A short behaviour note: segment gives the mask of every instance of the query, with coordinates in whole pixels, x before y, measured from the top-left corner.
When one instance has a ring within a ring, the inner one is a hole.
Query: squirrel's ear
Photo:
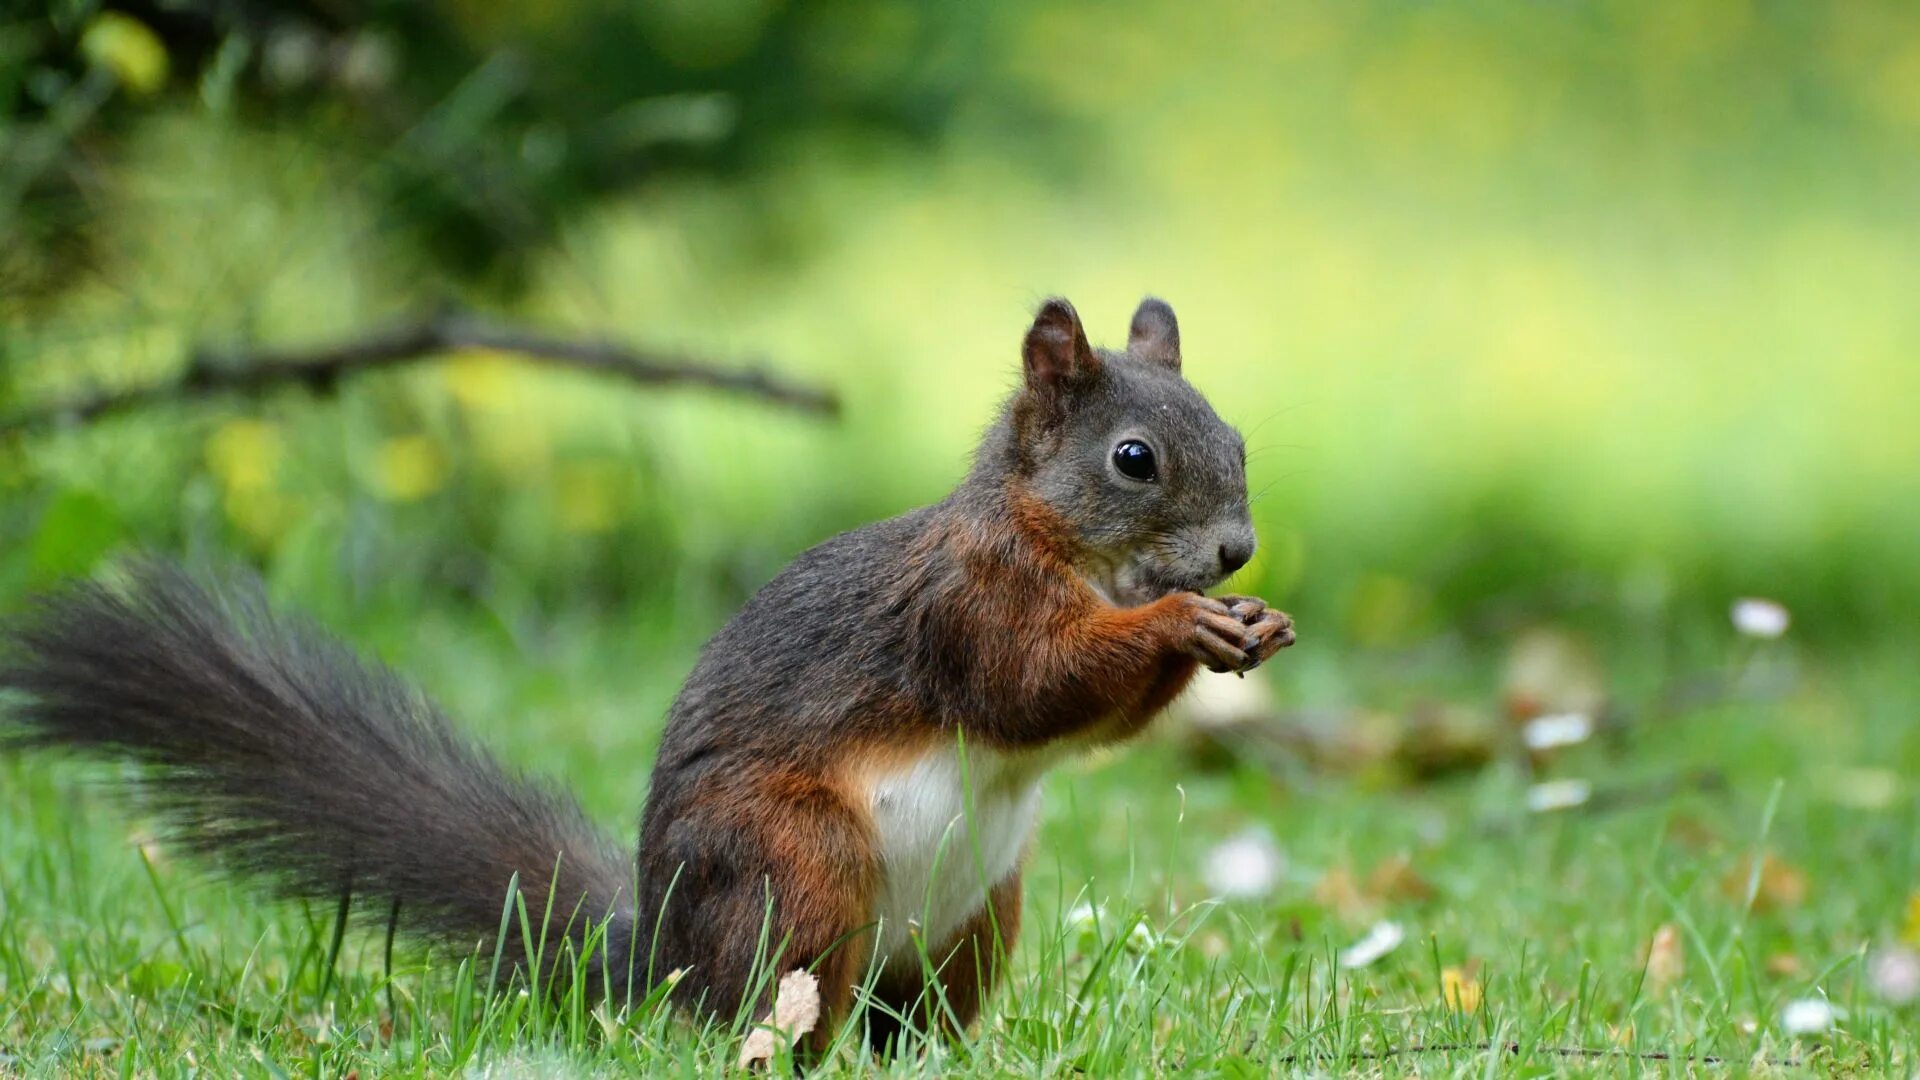
[[[1026,336],[1023,346],[1023,356],[1026,382],[1029,390],[1051,398],[1073,381],[1098,371],[1100,364],[1089,343],[1075,309],[1064,298],[1052,298],[1042,306]]]
[[[1178,372],[1181,366],[1179,329],[1173,310],[1168,304],[1158,298],[1148,297],[1143,299],[1132,318],[1128,350],[1134,357],[1162,364]]]

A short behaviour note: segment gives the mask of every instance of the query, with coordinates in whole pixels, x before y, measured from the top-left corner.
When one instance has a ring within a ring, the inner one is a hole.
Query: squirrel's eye
[[[1153,481],[1157,474],[1157,463],[1153,450],[1141,441],[1129,439],[1118,444],[1113,453],[1114,464],[1123,476],[1140,481]]]

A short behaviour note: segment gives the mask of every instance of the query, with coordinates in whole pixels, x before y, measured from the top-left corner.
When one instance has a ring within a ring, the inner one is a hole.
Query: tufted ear
[[[1177,372],[1181,369],[1180,341],[1178,325],[1172,308],[1162,300],[1148,296],[1141,302],[1132,319],[1128,347],[1130,354],[1138,358],[1159,363]]]
[[[1029,390],[1045,399],[1056,400],[1070,383],[1099,371],[1100,363],[1089,343],[1075,309],[1064,298],[1052,298],[1042,306],[1022,345],[1026,384]]]

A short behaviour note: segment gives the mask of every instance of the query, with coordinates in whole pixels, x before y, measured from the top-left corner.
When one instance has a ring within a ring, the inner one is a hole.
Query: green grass
[[[969,1075],[1572,1074],[1685,1070],[1656,1060],[1567,1056],[1575,1047],[1722,1058],[1706,1074],[1858,1071],[1905,1076],[1919,1063],[1915,1012],[1877,999],[1864,972],[1863,949],[1899,933],[1907,896],[1920,882],[1920,811],[1910,779],[1920,762],[1920,688],[1906,648],[1828,657],[1786,641],[1756,647],[1703,624],[1684,648],[1616,643],[1601,649],[1615,723],[1548,767],[1595,783],[1592,805],[1549,815],[1525,812],[1526,764],[1504,735],[1485,768],[1416,784],[1383,760],[1335,770],[1263,766],[1196,750],[1192,732],[1174,720],[1140,744],[1056,773],[1027,879],[1028,919],[1010,981],[968,1041],[881,1064],[843,1044],[826,1071]],[[111,768],[30,758],[0,764],[0,1075],[704,1075],[732,1067],[741,1032],[722,1023],[703,1027],[649,1004],[623,1015],[482,992],[489,961],[399,950],[389,971],[377,922],[349,933],[329,979],[333,907],[267,904],[142,842],[143,817],[101,794]],[[630,830],[661,714],[698,634],[716,615],[666,610],[551,626],[517,641],[471,611],[447,608],[399,621],[368,614],[341,629],[411,671],[509,759],[564,773],[596,815]],[[1498,689],[1497,654],[1316,652],[1312,637],[1269,670],[1280,699],[1328,711],[1355,705],[1396,715],[1407,701],[1435,698],[1486,712]],[[1250,825],[1264,825],[1286,853],[1286,870],[1270,895],[1210,901],[1200,870],[1211,847]],[[1341,972],[1334,958],[1380,917],[1404,925],[1405,943],[1368,968]],[[1823,995],[1844,1013],[1830,1036],[1792,1040],[1777,1023],[1785,1002]],[[1342,900],[1332,883],[1401,856],[1424,886]],[[1685,973],[1663,988],[1642,979],[1646,944],[1662,923],[1680,928]],[[1804,876],[1803,899],[1742,873],[1757,852]],[[1459,970],[1482,990],[1477,1010],[1453,1008],[1441,989],[1442,969]],[[1724,690],[1668,708],[1674,689],[1724,677]],[[1895,778],[1890,799],[1861,782],[1862,768]],[[1100,912],[1093,926],[1066,917],[1085,904]],[[1366,1056],[1448,1044],[1467,1049]],[[1684,781],[1709,769],[1719,784]]]

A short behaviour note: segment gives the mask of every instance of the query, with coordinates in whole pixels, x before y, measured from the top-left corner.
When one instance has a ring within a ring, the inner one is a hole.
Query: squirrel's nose
[[[1223,575],[1230,575],[1246,565],[1254,553],[1255,545],[1253,541],[1236,539],[1220,544],[1218,551],[1218,555]]]

